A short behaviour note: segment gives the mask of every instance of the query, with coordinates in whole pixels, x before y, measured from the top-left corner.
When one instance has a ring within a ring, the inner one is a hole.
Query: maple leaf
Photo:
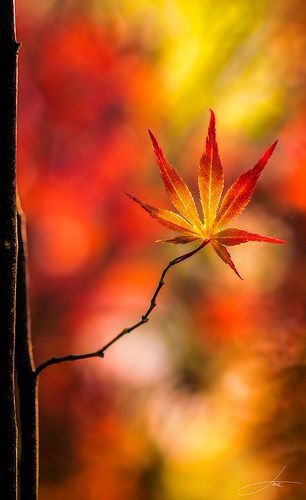
[[[172,166],[168,162],[154,135],[149,131],[161,177],[167,194],[177,212],[156,208],[144,203],[135,197],[127,193],[129,197],[141,206],[152,217],[165,227],[180,233],[177,237],[158,241],[175,244],[184,244],[199,240],[206,244],[210,243],[218,256],[242,279],[226,247],[253,241],[281,244],[284,240],[253,233],[233,227],[225,227],[244,210],[250,201],[255,189],[256,184],[264,168],[276,147],[277,141],[268,148],[255,166],[239,176],[229,188],[221,201],[224,184],[224,176],[216,139],[215,120],[215,112],[211,111],[210,121],[206,141],[205,150],[202,155],[198,171],[198,185],[203,215],[203,219],[201,220],[192,195],[188,187]]]

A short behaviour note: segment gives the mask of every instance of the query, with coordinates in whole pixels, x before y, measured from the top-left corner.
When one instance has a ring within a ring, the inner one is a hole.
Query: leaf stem
[[[149,317],[157,304],[157,298],[165,282],[164,281],[166,275],[169,269],[193,256],[208,244],[208,240],[204,240],[197,248],[170,261],[166,267],[162,271],[159,281],[151,298],[149,306],[145,313],[142,315],[140,320],[131,326],[125,328],[107,343],[98,350],[91,352],[79,354],[71,354],[61,357],[53,357],[38,365],[35,371],[35,375],[36,377],[46,368],[52,365],[92,358],[98,357],[103,358],[106,350],[107,350],[115,343],[124,336],[143,325],[149,321]]]

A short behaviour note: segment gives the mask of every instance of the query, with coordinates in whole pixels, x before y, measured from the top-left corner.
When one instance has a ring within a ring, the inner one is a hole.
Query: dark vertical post
[[[18,255],[17,278],[17,302],[16,325],[16,362],[19,396],[19,406],[20,440],[21,448],[19,466],[19,492],[20,500],[37,500],[38,496],[38,472],[39,468],[38,463],[39,436],[38,423],[38,396],[37,391],[38,379],[35,375],[35,367],[33,358],[28,291],[27,248],[26,228],[24,216],[20,207],[18,207]]]
[[[17,240],[16,213],[16,176],[15,172],[16,158],[16,91],[17,69],[16,71],[18,46],[15,36],[14,11],[14,0],[0,0],[0,496],[6,500],[17,500],[17,433],[15,395],[15,369],[14,365],[15,349],[15,322],[16,288]]]

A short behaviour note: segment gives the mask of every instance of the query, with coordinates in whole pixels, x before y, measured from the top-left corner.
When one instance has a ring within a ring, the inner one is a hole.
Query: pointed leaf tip
[[[133,200],[134,201],[135,201],[135,197],[131,194],[128,192],[122,187],[122,189],[126,196],[127,196]]]
[[[215,115],[214,111],[210,108],[209,110],[210,112],[210,119],[211,121],[215,121]]]
[[[215,117],[214,112],[210,109],[211,115],[206,140],[206,145],[204,153],[202,155],[198,171],[198,185],[204,220],[204,222],[206,229],[210,229],[214,221],[223,189],[224,181],[223,168],[220,160],[216,138]]]
[[[279,139],[277,139],[270,147],[272,151],[272,153],[273,153],[279,141]]]
[[[231,258],[231,256],[226,247],[222,245],[215,240],[212,240],[211,243],[213,248],[217,254],[225,263],[231,267],[231,268],[242,281],[243,279],[239,273],[234,263]]]
[[[185,219],[199,231],[202,231],[202,226],[193,197],[187,185],[172,166],[170,165],[151,130],[149,130],[149,133],[162,180],[166,191],[172,204]]]
[[[160,209],[152,206],[143,202],[134,196],[128,193],[126,193],[130,198],[144,209],[150,216],[156,220],[162,225],[172,230],[184,233],[186,235],[195,236],[194,228],[183,218],[180,215],[165,209]]]
[[[152,143],[155,150],[160,150],[160,148],[156,139],[154,135],[150,129],[148,129],[148,132]]]
[[[206,142],[206,147],[209,149],[213,147],[213,143],[216,142],[216,129],[215,131],[216,125],[216,121],[215,114],[211,108],[210,110],[210,118],[208,128],[208,132]],[[207,153],[208,153],[207,149],[206,152]]]
[[[264,153],[252,170],[255,172],[257,171],[259,175],[272,155],[278,143],[278,140],[276,140]]]
[[[215,234],[215,239],[220,243],[227,246],[231,246],[238,245],[242,243],[253,242],[261,242],[277,244],[283,244],[287,242],[284,240],[259,234],[253,233],[248,232],[248,231],[236,228],[227,228]]]
[[[250,201],[253,195],[255,188],[257,182],[268,161],[272,155],[278,141],[275,141],[264,153],[254,167],[241,174],[228,189],[224,197],[217,213],[214,225],[215,229],[222,228],[239,215],[243,211]]]

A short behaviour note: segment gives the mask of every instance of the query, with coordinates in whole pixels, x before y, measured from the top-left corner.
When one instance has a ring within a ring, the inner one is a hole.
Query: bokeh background
[[[243,170],[251,167],[269,144],[279,137],[279,145],[258,185],[255,196],[239,226],[288,240],[286,247],[253,243],[232,249],[232,255],[245,280],[241,281],[208,249],[173,270],[149,323],[110,349],[104,359],[50,367],[40,379],[41,463],[41,500],[123,500],[234,500],[238,489],[248,483],[272,479],[286,465],[282,480],[305,481],[303,486],[270,487],[256,496],[262,499],[301,499],[306,497],[305,243],[306,180],[305,99],[305,39],[306,5],[303,0],[158,0],[60,0],[17,2],[18,39],[22,42],[20,62],[18,178],[22,203],[27,215],[30,251],[32,319],[36,362],[51,356],[97,349],[124,327],[135,322],[146,309],[162,267],[186,248],[154,244],[154,240],[171,235],[125,196],[122,187],[156,206],[169,207],[156,167],[146,129],[152,128],[171,161],[196,193],[196,171],[204,143],[210,107],[216,111],[218,140],[227,185]]]

